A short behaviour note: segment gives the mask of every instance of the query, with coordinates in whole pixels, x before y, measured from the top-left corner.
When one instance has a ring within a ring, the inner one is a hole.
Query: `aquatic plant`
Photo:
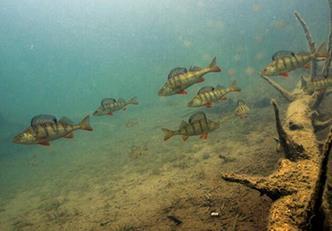
[[[262,193],[270,197],[273,201],[268,220],[268,230],[307,230],[321,228],[321,216],[320,212],[323,210],[329,224],[326,226],[332,225],[332,221],[331,213],[328,208],[328,204],[324,199],[328,197],[323,195],[328,192],[326,183],[328,156],[331,150],[332,142],[332,129],[330,129],[330,133],[324,143],[319,142],[316,137],[316,132],[331,125],[331,120],[325,121],[319,121],[317,116],[313,116],[326,95],[331,93],[331,90],[317,90],[313,93],[308,91],[304,88],[298,87],[291,93],[275,82],[266,76],[261,76],[265,80],[281,93],[281,94],[289,103],[286,112],[286,121],[284,125],[281,123],[278,105],[275,100],[271,100],[275,112],[276,126],[278,134],[278,141],[286,157],[280,160],[278,167],[272,174],[266,177],[258,176],[252,176],[237,174],[222,174],[222,178],[227,181],[240,183],[246,186],[257,190]],[[328,74],[331,61],[328,57],[321,73],[318,72],[315,59],[312,62],[311,81],[326,77],[320,73]],[[295,16],[302,26],[304,30],[309,48],[313,53],[316,49],[312,37],[306,24],[298,12],[294,12]],[[332,0],[329,0],[331,18],[330,25],[329,45],[328,50],[331,58],[332,34]]]

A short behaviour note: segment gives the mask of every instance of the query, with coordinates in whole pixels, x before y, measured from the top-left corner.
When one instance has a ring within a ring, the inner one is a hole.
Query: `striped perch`
[[[164,128],[161,129],[164,133],[164,141],[165,141],[176,135],[181,135],[183,140],[185,141],[190,137],[188,136],[193,136],[200,135],[201,140],[202,139],[207,139],[208,137],[208,133],[215,130],[220,127],[220,123],[212,121],[208,119],[207,118],[204,112],[198,112],[194,114],[189,118],[188,122],[182,121],[178,130],[175,131]]]
[[[175,68],[169,73],[168,78],[168,79],[161,89],[159,91],[159,96],[168,96],[177,94],[181,94],[183,95],[188,93],[184,90],[187,88],[197,83],[203,82],[204,80],[203,76],[208,73],[213,72],[219,72],[222,70],[216,64],[216,58],[215,56],[209,66],[205,68],[201,68],[196,66],[192,66],[189,70],[183,67],[179,67]]]
[[[31,121],[31,126],[26,129],[13,138],[13,142],[19,144],[37,144],[49,146],[49,141],[55,140],[63,137],[66,138],[73,138],[73,132],[78,129],[92,131],[92,129],[89,123],[89,116],[87,116],[78,124],[73,124],[68,118],[64,117],[57,121],[55,117],[51,115],[39,115],[34,117]]]
[[[188,103],[188,107],[196,107],[205,106],[209,108],[211,107],[213,103],[216,103],[227,99],[226,96],[228,93],[241,91],[241,89],[236,86],[236,81],[233,81],[231,85],[227,88],[225,88],[222,86],[213,87],[209,86],[201,88],[198,92],[196,96]]]

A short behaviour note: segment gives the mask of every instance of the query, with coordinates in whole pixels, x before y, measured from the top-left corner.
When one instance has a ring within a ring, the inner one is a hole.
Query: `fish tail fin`
[[[176,133],[177,132],[164,128],[162,128],[162,130],[164,133],[164,141],[168,140],[169,139],[175,135]]]
[[[319,46],[314,54],[315,58],[319,60],[325,60],[329,55],[328,56],[328,51],[326,46],[326,42],[322,42],[324,43],[320,43],[322,44]]]
[[[80,129],[90,131],[94,130],[93,129],[90,125],[89,120],[89,115],[87,116],[81,121],[79,125]]]
[[[221,69],[218,65],[217,67],[216,61],[216,57],[214,57],[208,67],[209,67],[210,71],[213,72],[220,72],[221,70]]]
[[[136,105],[140,103],[138,102],[137,98],[138,97],[135,97],[131,98],[129,101],[128,99],[128,104],[132,104]]]
[[[230,90],[233,91],[241,91],[241,89],[240,88],[236,86],[237,81],[235,80],[234,80],[229,87]]]

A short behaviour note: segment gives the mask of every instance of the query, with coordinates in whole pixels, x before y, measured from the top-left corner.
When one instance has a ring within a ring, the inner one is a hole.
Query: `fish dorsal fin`
[[[57,120],[55,116],[51,115],[43,114],[39,114],[41,115],[34,116],[31,121],[31,126],[33,127],[38,125],[51,124],[56,124],[57,122]]]
[[[188,70],[184,67],[177,67],[173,69],[172,69],[169,74],[168,77],[168,79],[170,79],[174,77],[175,76],[186,73],[187,71]]]
[[[279,51],[278,51],[275,53],[274,54],[272,57],[272,59],[273,61],[280,58],[285,57],[295,56],[295,53],[291,51],[285,50],[281,50]]]
[[[125,99],[121,98],[119,98],[117,102],[121,103],[125,103],[126,102]]]
[[[191,66],[189,70],[190,71],[198,71],[202,70],[202,68],[198,66]]]
[[[216,87],[216,89],[225,89],[225,86],[224,86],[220,84],[219,83]]]
[[[117,101],[113,98],[104,98],[103,100],[102,98],[101,105],[104,106],[105,106],[105,104],[115,103]]]
[[[179,128],[180,129],[181,129],[187,126],[189,124],[187,122],[183,120],[180,125]]]
[[[196,121],[202,120],[207,121],[207,118],[204,112],[197,112],[195,113],[190,117],[188,121],[189,121],[190,124]]]
[[[200,88],[198,92],[198,94],[204,93],[205,92],[209,92],[214,90],[214,87],[210,86],[207,86]]]
[[[237,82],[238,81],[234,80],[232,81],[230,86],[236,86]]]
[[[72,121],[67,117],[61,117],[61,120],[60,118],[59,123],[69,125],[73,125],[74,124],[73,121]]]

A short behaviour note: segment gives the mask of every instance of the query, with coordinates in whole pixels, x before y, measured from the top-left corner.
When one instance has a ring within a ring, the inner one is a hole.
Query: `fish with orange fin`
[[[48,142],[61,138],[73,138],[73,132],[79,129],[83,130],[92,131],[93,130],[89,123],[89,116],[86,116],[79,124],[75,124],[67,118],[63,117],[58,121],[55,116],[50,115],[39,115],[32,118],[30,126],[22,132],[15,136],[12,143],[21,144],[38,144],[48,146],[51,144]]]
[[[299,68],[310,68],[310,63],[314,58],[318,61],[322,61],[326,59],[328,55],[325,47],[325,43],[322,43],[319,47],[315,53],[305,52],[295,53],[291,51],[279,51],[275,53],[272,57],[272,62],[265,67],[261,72],[261,75],[268,76],[277,76],[288,77],[289,72]]]
[[[140,102],[138,102],[136,97],[133,97],[127,101],[121,98],[120,97],[117,101],[113,98],[104,98],[101,102],[101,104],[93,114],[94,116],[109,115],[113,115],[113,112],[121,110],[126,110],[128,105],[133,104],[131,105],[136,105]]]
[[[236,86],[236,81],[233,81],[231,85],[229,87],[225,88],[224,87],[219,85],[217,87],[205,86],[207,87],[202,87],[198,92],[188,104],[188,107],[196,107],[205,106],[209,108],[212,107],[212,104],[215,103],[226,100],[226,96],[228,93],[241,91],[241,89],[240,88]]]
[[[300,86],[298,86],[306,92],[311,94],[315,92],[315,91],[319,91],[332,90],[332,77],[318,79],[316,80],[311,80],[310,78],[306,78],[302,76],[300,80]]]
[[[190,136],[195,136],[199,135],[201,139],[207,139],[208,137],[208,133],[213,131],[219,128],[220,127],[220,123],[209,120],[206,116],[204,112],[196,112],[189,118],[188,122],[184,121],[181,123],[178,130],[170,130],[165,128],[161,128],[164,133],[164,141],[165,141],[176,135],[181,135],[183,140],[186,141],[189,137]]]
[[[216,64],[216,58],[213,58],[213,59],[209,66],[204,68],[196,67],[198,66],[192,66],[188,71],[187,68],[181,67],[174,68],[169,74],[167,80],[163,86],[159,91],[158,95],[161,96],[169,96],[177,94],[185,95],[188,93],[184,90],[191,86],[197,83],[200,83],[204,81],[204,75],[211,72],[220,72],[221,68]]]

